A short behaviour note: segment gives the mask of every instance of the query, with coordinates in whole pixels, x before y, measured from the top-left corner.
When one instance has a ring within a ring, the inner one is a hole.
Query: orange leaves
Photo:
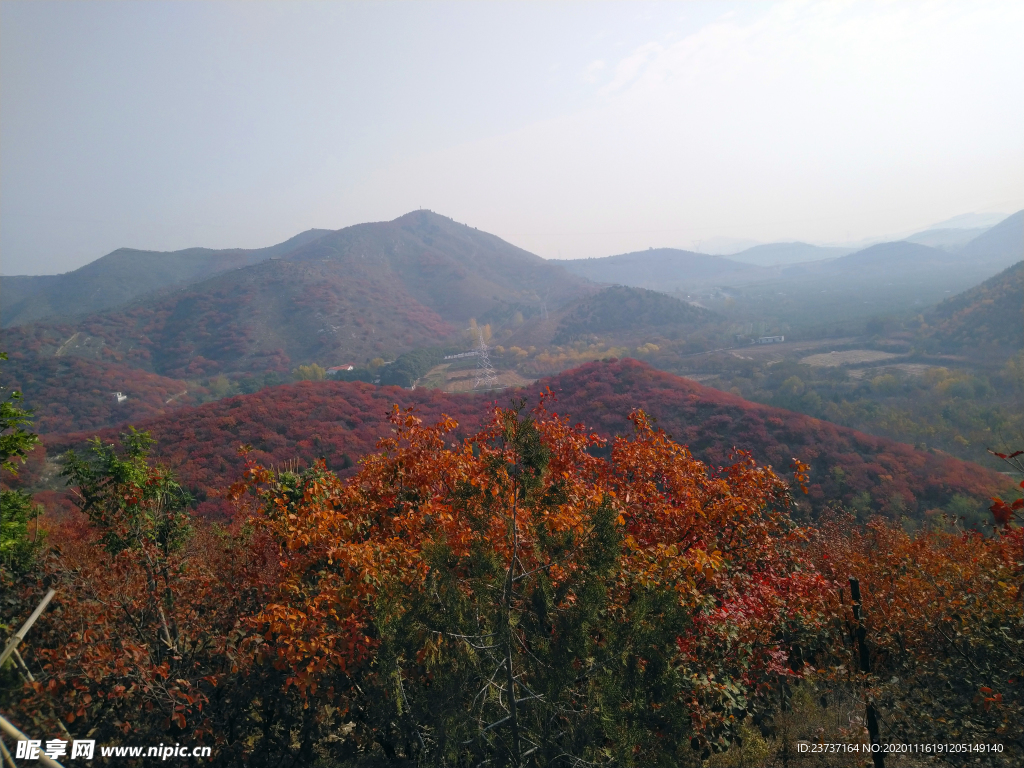
[[[808,490],[807,486],[809,481],[810,466],[807,464],[793,457],[790,467],[794,472],[794,477],[803,494],[807,494]]]
[[[667,588],[683,605],[700,614],[712,599],[721,608],[697,623],[709,633],[727,632],[776,647],[772,629],[782,616],[788,594],[808,586],[789,577],[796,557],[790,544],[793,527],[785,513],[790,497],[785,482],[741,452],[735,465],[715,470],[694,459],[686,447],[674,443],[640,410],[630,414],[636,437],[614,439],[609,458],[607,442],[582,425],[544,409],[550,396],[526,419],[516,410],[494,408],[490,424],[458,444],[450,441],[459,424],[447,416],[428,427],[410,410],[391,409],[392,433],[379,441],[377,452],[365,458],[357,475],[342,483],[320,463],[300,475],[274,474],[250,465],[248,490],[261,498],[250,520],[277,542],[283,557],[277,599],[246,622],[260,633],[289,673],[289,683],[306,690],[318,671],[330,666],[350,670],[368,662],[383,600],[400,614],[409,607],[401,603],[424,590],[441,552],[459,589],[469,597],[472,589],[463,572],[480,552],[494,553],[497,568],[523,575],[543,573],[556,591],[583,569],[596,509],[608,504],[623,541],[613,611],[626,604],[635,589]],[[579,597],[568,586],[560,599],[567,608]]]

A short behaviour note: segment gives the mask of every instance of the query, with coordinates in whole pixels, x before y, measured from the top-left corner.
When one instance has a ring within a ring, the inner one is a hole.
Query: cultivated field
[[[870,363],[896,358],[901,356],[892,353],[870,350],[845,350],[817,354],[802,358],[799,362],[803,364],[820,367],[835,367],[843,365],[852,365]]]

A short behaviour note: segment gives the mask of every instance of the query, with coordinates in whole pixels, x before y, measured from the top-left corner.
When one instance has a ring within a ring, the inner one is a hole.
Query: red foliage
[[[11,354],[10,359],[3,364],[4,385],[23,392],[25,407],[33,410],[33,428],[41,434],[98,429],[126,422],[137,422],[162,415],[189,403],[186,383],[115,363],[64,356],[60,357]],[[128,400],[118,402],[114,392],[123,392]]]
[[[1003,476],[968,462],[936,456],[884,438],[874,437],[806,416],[750,402],[630,360],[589,364],[539,382],[523,392],[535,404],[546,386],[556,394],[558,411],[571,413],[602,436],[632,435],[628,414],[639,405],[678,442],[689,446],[695,457],[716,467],[731,464],[734,448],[749,451],[757,461],[787,472],[795,456],[810,467],[804,483],[810,494],[800,502],[818,512],[831,500],[852,501],[866,491],[876,512],[918,514],[946,504],[955,493],[985,499],[1009,485]],[[223,400],[136,423],[158,439],[156,458],[169,464],[211,512],[222,506],[210,493],[239,479],[243,464],[237,450],[243,444],[252,446],[255,461],[277,466],[297,458],[304,465],[322,456],[330,467],[343,475],[390,430],[386,417],[393,403],[405,408],[413,405],[428,424],[445,412],[472,431],[489,412],[489,403],[506,401],[508,394],[481,396],[450,395],[432,390],[411,390],[341,382],[302,382]],[[66,448],[90,435],[80,433],[47,439],[50,451]],[[113,439],[113,429],[102,434]]]
[[[419,389],[411,392],[397,387],[379,387],[368,384],[325,381],[299,383],[263,389],[255,394],[232,397],[195,408],[181,409],[171,415],[141,422],[138,427],[150,431],[157,442],[153,457],[174,469],[182,483],[198,497],[203,514],[227,510],[221,499],[210,493],[239,479],[245,463],[237,450],[243,445],[251,447],[251,459],[269,466],[281,466],[296,460],[305,466],[322,457],[330,468],[342,476],[354,473],[356,461],[374,450],[377,440],[389,432],[388,414],[396,402],[404,408],[415,405],[418,413],[429,422],[448,412],[469,430],[475,429],[488,414],[482,398],[451,396],[435,390]],[[80,433],[46,438],[49,451],[61,451],[87,439],[92,433]],[[100,433],[106,439],[115,439],[117,431],[109,429]]]
[[[576,415],[603,435],[631,433],[627,416],[631,408],[641,406],[675,441],[688,445],[696,457],[712,465],[728,464],[734,447],[750,451],[757,461],[784,470],[795,456],[810,466],[810,506],[819,507],[831,499],[851,503],[863,491],[871,495],[873,509],[890,515],[922,513],[945,505],[955,493],[983,499],[1011,485],[1002,475],[969,462],[931,454],[885,438],[872,436],[804,415],[759,404],[657,370],[631,359],[612,363],[591,363],[534,384],[534,389],[549,385],[559,399],[559,409]]]

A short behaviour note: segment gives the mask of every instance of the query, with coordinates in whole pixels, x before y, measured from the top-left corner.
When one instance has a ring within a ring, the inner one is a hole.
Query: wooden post
[[[28,741],[29,739],[26,735],[21,732],[12,724],[0,715],[0,729],[9,736],[16,741]],[[63,768],[61,764],[41,753],[38,759],[40,763],[51,768]]]
[[[859,660],[860,671],[865,674],[870,674],[870,661],[868,647],[866,641],[866,630],[862,618],[862,608],[860,588],[858,578],[849,577],[851,596],[855,623],[854,638]],[[872,758],[875,768],[885,768],[884,755],[881,749],[877,712],[872,701],[866,695],[865,700],[867,725],[872,752]]]
[[[13,758],[10,753],[7,749],[2,739],[0,739],[0,753],[3,756],[4,764],[8,766],[8,768],[17,768]]]
[[[24,637],[55,595],[55,590],[50,589],[46,595],[23,625],[8,642],[0,657],[0,667],[15,650]]]
[[[29,682],[35,682],[35,679],[30,670],[22,658],[16,647],[13,651],[13,658],[20,671],[21,675]],[[62,720],[54,710],[53,715],[63,733],[69,742],[74,739],[66,727]]]

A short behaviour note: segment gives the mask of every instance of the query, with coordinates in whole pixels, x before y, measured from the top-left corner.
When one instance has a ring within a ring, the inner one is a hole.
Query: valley
[[[514,391],[530,392],[587,363],[629,359],[700,384],[703,399],[719,392],[915,447],[938,461],[966,460],[996,471],[1001,465],[989,452],[1024,444],[1021,399],[1024,395],[1024,329],[1019,321],[1024,303],[1024,264],[1011,261],[1024,247],[1022,214],[958,240],[946,231],[922,242],[876,245],[855,253],[798,244],[753,247],[742,260],[662,249],[578,262],[545,261],[483,232],[421,210],[387,223],[361,225],[336,232],[314,229],[273,248],[251,251],[170,253],[167,268],[151,279],[164,282],[149,293],[93,314],[25,322],[15,315],[3,333],[6,381],[23,391],[50,446],[68,446],[91,431],[183,419],[199,404],[237,397],[283,398],[289,381],[340,378],[372,388],[391,385],[452,396],[447,413],[459,411],[457,397],[507,399]],[[85,287],[150,263],[121,250],[83,269],[74,281]],[[947,507],[955,495],[976,520],[988,490],[967,486],[923,506],[911,504],[918,514]],[[494,376],[480,376],[479,340],[484,339]],[[340,451],[353,461],[373,445],[365,439]],[[589,401],[574,409],[579,417],[595,413]],[[857,304],[853,296],[871,295],[872,305]],[[206,267],[196,268],[196,253],[206,254]],[[862,510],[882,508],[859,497]],[[817,469],[827,476],[843,462]],[[788,290],[772,294],[784,276]],[[649,407],[646,389],[636,404]],[[726,461],[721,449],[707,460]],[[816,261],[786,263],[810,254]],[[864,479],[856,493],[872,492]]]

